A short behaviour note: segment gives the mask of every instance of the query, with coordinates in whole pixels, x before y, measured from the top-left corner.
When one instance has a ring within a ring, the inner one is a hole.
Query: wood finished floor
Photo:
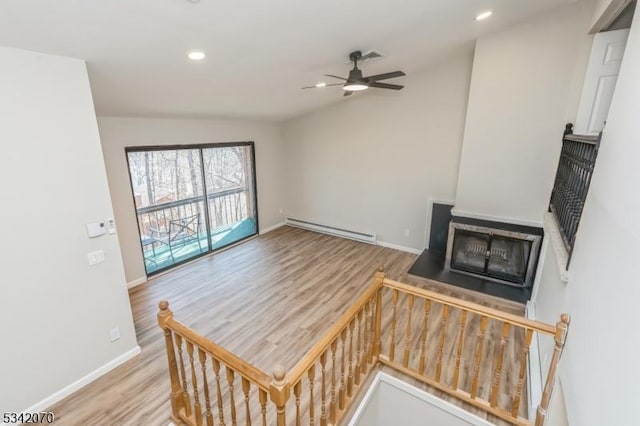
[[[406,273],[417,256],[403,252],[288,227],[283,227],[231,249],[203,259],[154,279],[130,291],[130,295],[138,342],[142,350],[141,354],[52,407],[58,425],[167,425],[169,415],[169,383],[163,338],[156,322],[157,305],[160,300],[168,300],[177,319],[268,373],[279,363],[290,369],[371,283],[377,265],[384,265],[387,277],[521,314],[522,306],[501,302],[424,280],[407,277]],[[491,330],[487,335],[487,360],[499,341]],[[468,365],[460,381],[468,383]],[[515,357],[510,355],[505,362],[505,370]],[[475,336],[473,326],[470,321],[469,336]],[[514,335],[510,343],[515,344],[520,338]],[[435,390],[436,396],[452,400]],[[452,317],[451,326],[457,328],[457,323]],[[397,330],[405,330],[400,322]]]

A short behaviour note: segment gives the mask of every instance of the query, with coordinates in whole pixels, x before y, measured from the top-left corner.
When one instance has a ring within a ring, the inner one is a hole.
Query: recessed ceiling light
[[[492,11],[489,10],[481,13],[476,16],[475,20],[478,21],[483,20],[488,18],[492,15]]]
[[[188,58],[192,60],[197,61],[201,60],[205,58],[205,53],[201,51],[192,51],[187,54]]]
[[[320,88],[325,87],[327,84],[324,82],[320,82],[316,84],[315,87]]]

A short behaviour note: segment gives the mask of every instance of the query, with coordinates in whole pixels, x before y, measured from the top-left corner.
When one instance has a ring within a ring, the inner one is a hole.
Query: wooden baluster
[[[166,301],[160,301],[159,306],[160,311],[157,316],[158,323],[163,330],[165,338],[165,343],[169,368],[170,381],[171,385],[171,401],[172,419],[179,419],[179,413],[183,405],[183,398],[177,364],[172,331],[167,325],[167,321],[173,318],[173,313],[169,308],[169,303]]]
[[[216,384],[217,398],[218,414],[220,425],[225,426],[225,424],[222,395],[220,380],[220,363],[217,359],[212,357],[212,366],[214,373]]]
[[[353,320],[348,323],[349,333],[349,339],[348,362],[348,370],[347,391],[347,396],[350,397],[352,396],[353,386],[353,340],[354,322]]]
[[[325,350],[320,357],[321,371],[322,382],[321,383],[321,409],[320,426],[327,426],[327,418],[326,395],[326,365],[327,351]]]
[[[410,351],[412,328],[412,316],[414,304],[414,295],[409,294],[407,299],[408,307],[408,317],[405,332],[404,346],[403,365],[406,369],[409,364]]]
[[[341,341],[341,349],[342,357],[341,355],[340,378],[340,384],[338,406],[341,411],[345,408],[345,392],[346,388],[345,383],[345,350],[346,332],[346,328],[340,333]]]
[[[370,308],[369,336],[369,345],[368,352],[367,357],[368,355],[367,364],[373,364],[373,358],[375,350],[375,312],[376,306],[375,297],[371,299],[369,308]]]
[[[229,366],[225,366],[226,375],[228,386],[228,390],[230,398],[230,409],[232,426],[237,426],[237,418],[235,400],[234,390],[235,380],[235,374],[233,370]]]
[[[380,266],[375,276],[375,283],[379,286],[376,295],[375,307],[374,324],[374,331],[373,340],[374,344],[372,358],[372,362],[374,356],[376,359],[380,356],[381,350],[381,334],[382,312],[382,293],[384,281],[384,272],[382,266]]]
[[[267,398],[267,393],[264,389],[259,389],[259,401],[261,408],[262,426],[267,426],[267,421],[266,416],[267,410],[266,406]]]
[[[398,293],[399,293],[397,289],[392,289],[392,300],[393,306],[391,328],[391,335],[389,351],[389,360],[393,363],[395,356],[395,351],[396,341],[395,343],[396,329],[397,309]]]
[[[286,371],[280,364],[274,368],[273,379],[269,390],[271,399],[276,406],[276,426],[286,426],[286,415],[285,408],[290,395],[290,384],[285,381]]]
[[[441,323],[440,338],[438,354],[436,365],[435,381],[440,382],[442,370],[442,363],[444,352],[444,348],[446,337],[446,330],[447,322],[449,311],[449,305],[442,305],[442,314]]]
[[[332,362],[331,375],[330,393],[329,416],[329,420],[332,425],[335,425],[337,420],[336,411],[336,361],[337,339],[331,343]]]
[[[183,402],[185,410],[185,415],[189,417],[192,415],[192,409],[189,395],[188,390],[186,378],[186,373],[184,363],[182,347],[182,338],[179,334],[175,334],[176,342],[178,348],[178,352],[180,365],[180,372],[182,383],[182,392]]]
[[[246,426],[251,426],[250,400],[250,387],[251,385],[249,381],[243,377],[242,378],[242,387],[244,395],[245,407],[245,414],[246,418],[245,422]]]
[[[455,366],[453,378],[452,383],[452,387],[455,391],[458,386],[461,360],[462,352],[464,344],[464,336],[466,325],[466,321],[468,312],[464,309],[461,314],[458,336],[457,349],[456,353]]]
[[[207,426],[213,426],[213,416],[211,410],[210,394],[206,370],[206,354],[203,350],[199,348],[199,357],[203,381],[203,385],[205,402],[205,409],[204,418],[205,416]]]
[[[295,423],[296,426],[301,426],[301,414],[300,409],[301,397],[302,379],[301,379],[293,386],[293,391],[295,399],[296,412]]]
[[[314,426],[315,422],[314,396],[314,390],[315,368],[315,364],[312,364],[308,371],[309,393],[310,393],[309,400],[309,412],[310,426]]]
[[[499,353],[497,358],[492,387],[490,398],[490,407],[496,407],[497,403],[499,390],[500,386],[501,374],[505,349],[507,344],[510,327],[509,323],[504,322],[502,328],[502,337],[501,339]]]
[[[362,342],[361,340],[362,336],[361,332],[363,308],[357,314],[356,324],[357,326],[356,349],[356,356],[355,367],[354,382],[357,387],[360,383],[361,368],[362,346]]]
[[[554,350],[547,375],[541,401],[538,407],[536,415],[535,426],[543,426],[546,418],[547,412],[551,397],[552,392],[555,382],[556,371],[566,342],[566,338],[570,321],[570,316],[567,314],[562,314],[560,320],[556,325],[556,332],[554,338],[555,343]]]
[[[475,399],[477,395],[479,376],[480,368],[482,357],[483,346],[488,320],[487,316],[482,316],[480,323],[480,329],[478,337],[475,358],[474,373],[472,381],[471,391],[470,395],[472,399]]]
[[[194,414],[197,426],[202,426],[202,410],[199,397],[199,389],[197,379],[196,369],[194,361],[193,350],[193,344],[187,340],[187,353],[188,353],[191,370],[191,374],[192,384],[194,391]]]
[[[424,375],[426,366],[426,345],[428,334],[429,319],[430,313],[431,301],[425,298],[424,303],[424,309],[423,324],[421,340],[421,348],[419,362],[419,368],[418,370],[420,374]]]
[[[362,374],[366,375],[368,371],[368,367],[370,352],[370,342],[371,342],[369,334],[370,315],[370,311],[371,299],[365,304],[364,311],[364,325],[363,342],[363,346],[361,366],[361,370]]]
[[[525,340],[522,350],[520,361],[520,368],[518,378],[518,380],[514,394],[511,413],[513,418],[517,418],[519,410],[523,385],[526,372],[528,354],[533,334],[533,329],[526,329]]]

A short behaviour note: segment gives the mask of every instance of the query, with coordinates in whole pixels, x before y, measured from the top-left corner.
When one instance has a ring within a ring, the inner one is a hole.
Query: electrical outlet
[[[120,339],[120,331],[119,326],[116,326],[116,327],[110,330],[110,336],[111,342],[114,342]]]
[[[103,250],[96,250],[98,251],[91,252],[87,254],[88,263],[92,266],[102,262],[105,260],[104,254]]]
[[[409,228],[405,228],[404,231],[404,235],[405,237],[409,237],[410,235],[410,230]]]

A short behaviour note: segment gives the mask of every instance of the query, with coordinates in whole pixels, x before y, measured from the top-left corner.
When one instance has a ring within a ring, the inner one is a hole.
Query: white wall
[[[130,146],[191,144],[223,142],[255,141],[259,225],[262,231],[283,221],[278,209],[283,208],[282,185],[282,169],[283,159],[281,130],[277,124],[231,120],[162,119],[138,118],[99,117],[99,125],[102,145],[115,216],[120,230],[119,236],[127,280],[132,282],[145,276],[145,272],[138,234],[137,225],[124,148]]]
[[[422,426],[426,424],[441,426],[490,426],[491,423],[449,402],[439,398],[430,393],[411,385],[407,382],[384,373],[378,373],[359,405],[353,417],[349,422],[349,426]]]
[[[471,67],[472,53],[466,48],[422,73],[407,76],[402,82],[406,87],[403,91],[393,92],[371,89],[369,93],[357,94],[333,106],[293,120],[284,124],[287,179],[286,216],[366,232],[375,232],[382,241],[415,249],[424,249],[424,238],[427,197],[450,199],[454,197]],[[404,235],[405,228],[409,230],[409,236]]]
[[[565,123],[575,118],[591,37],[587,35],[592,10],[591,3],[583,1],[523,22],[507,29],[484,37],[477,41],[469,97],[456,199],[455,212],[460,215],[471,214],[525,224],[540,224],[548,202],[557,164],[562,133]]]
[[[2,349],[0,356],[0,412],[25,410],[102,366],[137,347],[117,237],[112,234],[89,240],[85,231],[85,223],[103,220],[113,215],[85,62],[78,60],[0,47],[0,139],[4,147],[0,160],[0,178],[2,243],[0,247],[0,299],[2,303],[0,314]],[[105,262],[94,266],[88,266],[86,253],[98,249],[104,250]],[[120,326],[121,339],[111,344],[109,329]]]
[[[640,357],[639,320],[636,307],[640,298],[637,262],[640,257],[640,233],[637,222],[640,215],[640,199],[637,194],[637,184],[640,180],[640,170],[635,163],[640,154],[637,125],[640,100],[640,27],[634,26],[631,30],[618,81],[581,222],[578,231],[567,284],[561,285],[551,278],[541,283],[535,303],[538,319],[549,321],[563,311],[573,315],[567,344],[561,365],[561,376],[570,424],[584,426],[609,424],[622,426],[637,424],[637,404],[640,399],[640,371],[637,367],[637,361]],[[553,262],[545,263],[544,275],[553,277]],[[550,309],[547,305],[550,301],[556,301]],[[640,18],[636,10],[636,23]]]

